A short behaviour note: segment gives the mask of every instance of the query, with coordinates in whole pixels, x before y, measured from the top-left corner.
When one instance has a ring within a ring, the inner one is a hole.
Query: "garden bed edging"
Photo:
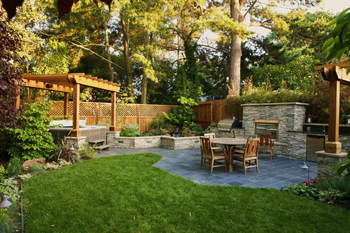
[[[113,148],[126,149],[133,149],[150,148],[161,147],[171,149],[179,149],[198,148],[200,147],[199,136],[191,137],[181,137],[159,136],[135,137],[119,137],[113,132],[107,132],[107,144]]]

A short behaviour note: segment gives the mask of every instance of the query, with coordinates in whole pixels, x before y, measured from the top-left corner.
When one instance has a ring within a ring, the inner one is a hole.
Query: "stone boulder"
[[[26,171],[28,170],[34,165],[44,166],[45,164],[45,158],[35,158],[37,159],[28,160],[23,163],[23,170]]]

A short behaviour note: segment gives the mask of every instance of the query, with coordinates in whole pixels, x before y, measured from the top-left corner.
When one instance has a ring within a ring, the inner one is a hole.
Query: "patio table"
[[[233,169],[232,164],[232,148],[233,146],[237,146],[246,145],[247,141],[247,139],[245,138],[212,138],[211,141],[213,143],[223,145],[228,147],[229,155],[229,172],[231,173]]]

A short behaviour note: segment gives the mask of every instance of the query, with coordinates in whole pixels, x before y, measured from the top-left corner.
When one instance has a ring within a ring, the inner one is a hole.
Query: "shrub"
[[[23,160],[19,157],[13,157],[15,158],[11,158],[8,165],[7,170],[8,177],[18,177],[18,176],[23,169]]]
[[[29,174],[34,176],[35,175],[43,174],[47,172],[46,171],[42,166],[33,165],[28,171]]]
[[[16,188],[17,182],[17,181],[12,178],[7,178],[9,179],[4,179],[3,182],[0,182],[0,192],[1,196],[4,195],[6,195],[8,200],[13,203],[17,202],[19,200],[20,196],[20,192],[18,188],[17,186]]]
[[[46,102],[34,102],[36,103],[27,104],[25,110],[23,114],[20,118],[19,124],[19,128],[13,129],[7,128],[7,132],[11,142],[11,146],[8,152],[11,156],[16,157],[21,157],[26,160],[30,159],[37,158],[49,157],[54,150],[54,144],[52,136],[48,131],[50,120],[47,116],[49,113],[50,107],[50,103]]]
[[[347,160],[341,162],[337,164],[333,167],[332,172],[334,172],[336,171],[339,177],[342,177],[345,185],[347,186],[345,187],[350,187],[350,150],[347,154]]]
[[[319,197],[319,201],[326,202],[329,204],[338,203],[349,203],[350,201],[350,193],[348,192],[343,192],[339,190],[331,188],[327,189],[329,190],[320,190],[318,195]]]
[[[289,186],[283,187],[282,190],[283,191],[291,192],[292,193],[299,196],[303,196],[308,198],[309,199],[313,199],[317,197],[318,197],[317,190],[315,187],[307,185],[306,183],[299,184],[295,184],[289,183]]]
[[[190,98],[181,97],[177,100],[182,106],[174,108],[172,112],[173,113],[166,114],[168,113],[163,112],[165,118],[170,124],[180,126],[178,127],[188,126],[195,120],[196,116],[196,112],[190,107],[198,105],[194,100]]]
[[[122,133],[121,131],[120,136],[129,137],[135,137],[139,136],[140,132],[139,134],[139,125],[137,124],[125,124],[122,129]]]
[[[78,151],[79,155],[83,158],[94,158],[97,153],[97,152],[94,147],[89,146],[89,142],[88,144],[87,142],[82,145],[82,146]]]
[[[61,138],[59,142],[56,146],[55,144],[55,149],[56,149],[54,153],[49,159],[53,160],[58,162],[60,159],[63,159],[69,162],[73,163],[75,162],[74,157],[78,157],[78,152],[74,150],[70,150],[72,149],[66,144],[64,142]]]
[[[1,164],[0,169],[0,182],[2,182],[5,178],[7,172],[6,171],[5,169]]]

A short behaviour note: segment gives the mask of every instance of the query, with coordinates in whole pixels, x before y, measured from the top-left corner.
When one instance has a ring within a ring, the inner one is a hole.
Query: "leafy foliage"
[[[137,124],[125,124],[122,129],[121,134],[120,132],[120,136],[131,137],[136,137],[140,135],[139,129],[139,125]]]
[[[198,105],[194,100],[190,98],[180,97],[177,101],[183,106],[177,107],[169,114],[163,112],[164,115],[166,120],[171,124],[176,125],[181,127],[185,126],[189,126],[192,123],[196,116],[196,112],[190,107]]]
[[[329,25],[330,26],[336,25],[335,26],[335,27],[330,33],[331,37],[325,41],[323,46],[322,49],[328,53],[326,57],[327,60],[330,60],[336,57],[339,61],[341,59],[342,55],[348,52],[349,52],[350,42],[350,35],[349,31],[350,27],[350,8],[348,8],[344,10],[337,16],[337,18],[331,21]],[[350,67],[347,72],[349,73],[350,71]]]
[[[7,170],[8,177],[14,177],[14,178],[18,177],[18,176],[23,169],[23,160],[19,157],[15,157],[10,159],[6,172]]]
[[[0,123],[0,130],[1,130],[7,127],[14,128],[16,127],[16,123],[19,115],[19,109],[16,109],[15,103],[16,97],[19,93],[19,89],[18,85],[22,82],[22,80],[19,75],[21,74],[20,69],[16,65],[20,64],[23,59],[19,55],[17,50],[21,45],[20,37],[13,30],[8,28],[5,21],[1,20],[3,16],[3,12],[0,11],[0,43],[1,47],[0,52],[0,116],[1,114]]]
[[[97,153],[96,149],[93,147],[89,146],[89,143],[87,142],[83,144],[81,148],[79,148],[78,152],[80,156],[80,157],[85,158],[94,158]]]
[[[303,196],[313,200],[313,199],[318,197],[317,190],[315,187],[307,185],[306,183],[299,184],[295,184],[289,183],[289,186],[283,187],[282,190],[283,191],[291,192],[292,193],[299,196]]]
[[[7,173],[5,169],[1,164],[0,169],[0,182],[1,182],[5,179],[6,175],[6,173]]]
[[[0,183],[0,194],[1,196],[6,195],[8,200],[13,203],[17,202],[19,200],[20,196],[20,191],[18,187],[15,185],[17,185],[17,181],[13,178],[11,177],[7,179],[5,179],[1,182]]]
[[[10,138],[11,146],[8,150],[9,154],[14,157],[19,157],[25,160],[36,158],[47,158],[53,153],[54,149],[54,145],[52,135],[48,131],[50,120],[47,116],[49,113],[50,107],[50,103],[46,102],[35,102],[30,104],[26,104],[26,108],[23,114],[20,119],[19,128],[13,129],[8,128],[7,132]]]
[[[347,160],[341,162],[337,164],[333,167],[332,172],[334,172],[336,171],[339,177],[343,177],[344,184],[348,187],[350,188],[350,150],[347,154]]]
[[[74,150],[71,150],[71,149],[68,144],[64,143],[64,142],[61,138],[56,146],[55,144],[55,150],[51,157],[49,158],[51,159],[58,162],[62,159],[68,162],[75,163],[75,162],[74,158],[79,156],[78,152]]]

